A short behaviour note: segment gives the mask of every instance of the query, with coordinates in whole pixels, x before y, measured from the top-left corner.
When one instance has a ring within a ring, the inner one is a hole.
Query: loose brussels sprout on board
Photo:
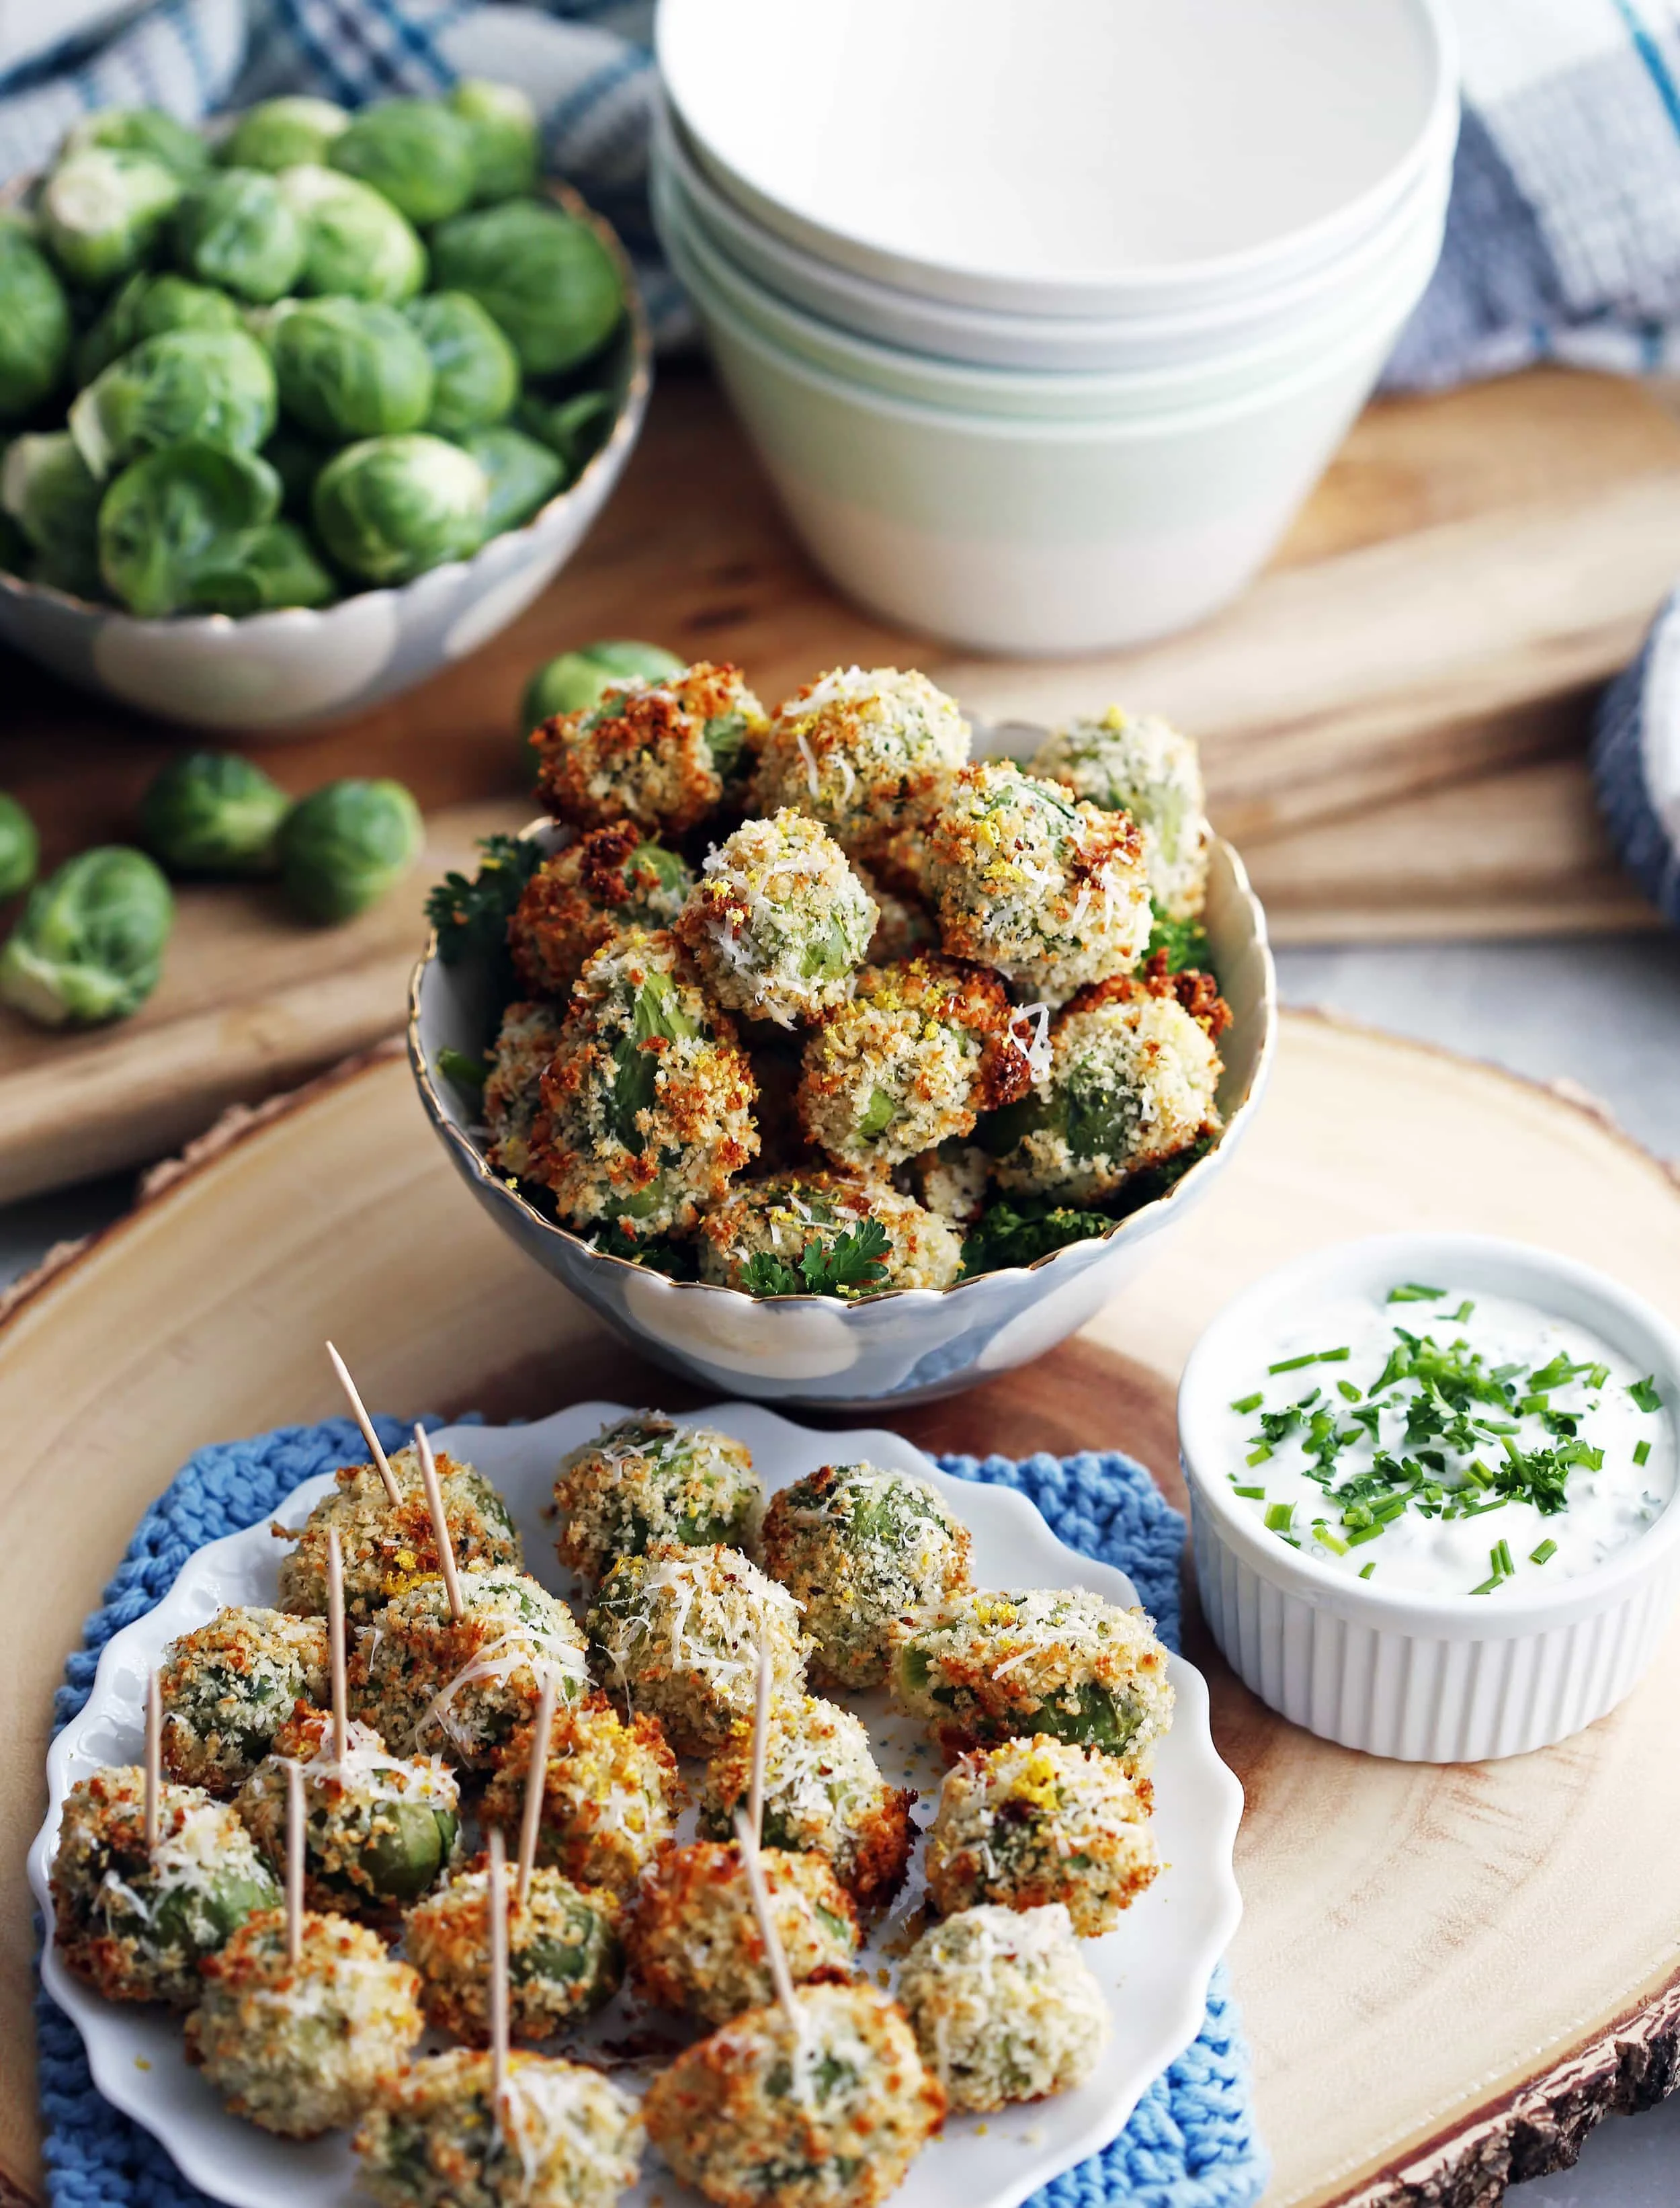
[[[223,161],[229,166],[279,172],[300,165],[324,163],[333,143],[351,121],[349,111],[331,100],[303,95],[285,95],[258,103],[240,117],[221,149]]]
[[[51,393],[63,374],[72,343],[70,313],[63,289],[49,262],[20,229],[0,227],[0,421],[23,418]]]
[[[287,814],[279,831],[278,849],[282,885],[289,898],[307,918],[326,923],[345,921],[369,907],[414,865],[424,843],[424,827],[418,808],[408,790],[395,781],[350,778],[327,784],[300,801]]]
[[[447,106],[467,125],[471,139],[474,203],[487,204],[531,195],[537,188],[541,153],[537,115],[527,96],[518,87],[483,80],[465,79],[455,85],[447,98]]]
[[[92,849],[67,861],[49,879],[35,887],[0,957],[0,999],[43,1026],[92,1025],[128,1016],[139,1008],[156,987],[174,915],[173,899],[166,879],[150,857],[124,846]]]
[[[215,172],[187,191],[175,218],[173,249],[184,272],[202,282],[219,285],[258,304],[271,302],[291,291],[303,273],[308,255],[308,231],[273,177],[261,171],[231,168]]]
[[[57,266],[74,284],[97,290],[131,273],[147,256],[155,238],[182,197],[182,183],[175,172],[146,154],[98,147],[69,155],[55,168],[42,189],[38,208],[42,237]]]
[[[11,795],[0,792],[0,899],[9,899],[21,894],[34,879],[39,861],[39,839],[33,820],[24,807]]]
[[[79,396],[69,411],[69,428],[92,474],[103,479],[134,459],[193,440],[232,451],[255,452],[274,428],[278,400],[274,370],[262,346],[243,330],[183,329],[145,339],[102,372]]]
[[[597,703],[607,689],[636,679],[656,683],[681,672],[685,663],[660,646],[633,640],[602,640],[555,657],[537,669],[529,679],[522,699],[519,722],[525,735],[554,716],[583,711]]]
[[[549,448],[509,426],[499,425],[473,431],[460,439],[461,447],[480,464],[489,488],[483,532],[486,538],[525,525],[567,480],[566,465]]]
[[[141,836],[148,849],[173,873],[187,874],[258,874],[272,873],[278,863],[274,840],[291,801],[261,769],[237,754],[204,751],[182,755],[159,772],[142,796],[139,816]]]
[[[501,423],[508,416],[520,392],[520,362],[505,334],[476,300],[463,292],[438,291],[415,299],[404,309],[406,320],[429,356],[434,378],[431,411],[424,424],[437,435],[452,437]]]
[[[71,125],[63,142],[62,154],[81,153],[94,147],[143,154],[168,170],[185,183],[195,180],[210,165],[210,150],[201,137],[188,125],[159,107],[105,108],[87,114]]]
[[[557,208],[532,201],[517,201],[459,216],[440,227],[433,239],[434,273],[439,287],[473,295],[511,339],[528,375],[561,374],[580,365],[601,350],[621,321],[623,304],[617,270],[606,247],[590,226]]]
[[[351,573],[375,584],[401,583],[447,561],[465,557],[483,541],[490,488],[481,464],[459,447],[432,435],[416,434],[370,438],[347,447],[329,461],[315,481],[311,504],[315,528],[332,556]]]
[[[312,295],[358,297],[397,304],[418,292],[427,279],[426,249],[407,219],[376,190],[323,165],[303,165],[283,171],[278,180],[282,195],[304,225],[306,249],[299,290]]]
[[[402,312],[387,304],[344,297],[282,302],[262,328],[272,355],[280,407],[294,422],[322,439],[337,441],[417,429],[425,423],[433,405],[435,375],[428,349]]]
[[[374,187],[414,224],[429,225],[459,213],[474,196],[477,180],[474,134],[466,122],[439,102],[396,98],[362,111],[332,142],[327,157],[331,165]]]

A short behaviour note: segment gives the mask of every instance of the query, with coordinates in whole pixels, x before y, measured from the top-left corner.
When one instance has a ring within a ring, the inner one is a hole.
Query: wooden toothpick
[[[348,1754],[348,1716],[345,1604],[342,1550],[339,1531],[333,1526],[328,1532],[327,1558],[327,1594],[333,1754],[336,1763],[343,1767]]]
[[[145,1847],[149,1859],[158,1845],[161,1785],[161,1698],[157,1671],[153,1668],[147,1674],[143,1774],[143,1833]]]
[[[759,1646],[748,1810],[748,1818],[755,1845],[761,1845],[772,1666],[767,1641],[761,1641]]]
[[[735,1816],[735,1827],[741,1859],[777,2000],[792,2030],[797,2035],[801,2028],[791,1974],[772,1917],[756,1839],[751,1830],[746,1814],[738,1809]]]
[[[508,1949],[505,1850],[501,1828],[493,1827],[489,1835],[487,1897],[489,1923],[489,2013],[494,2113],[498,2129],[502,2125],[507,2085],[509,2032]]]
[[[555,1682],[551,1671],[543,1676],[533,1726],[531,1752],[528,1768],[519,1855],[516,1894],[517,1905],[522,1910],[526,1904],[535,1861],[545,1793],[546,1773],[555,1703]]]
[[[430,1513],[441,1571],[453,1620],[458,1623],[465,1613],[459,1582],[439,1479],[429,1437],[418,1423],[413,1430],[425,1493]]]
[[[302,1959],[305,1844],[306,1833],[303,1768],[294,1758],[286,1760],[287,1790],[285,1904],[288,1961],[296,1969]]]
[[[384,1485],[390,1504],[394,1508],[400,1506],[401,1495],[394,1474],[347,1365],[331,1340],[325,1344],[330,1360]]]

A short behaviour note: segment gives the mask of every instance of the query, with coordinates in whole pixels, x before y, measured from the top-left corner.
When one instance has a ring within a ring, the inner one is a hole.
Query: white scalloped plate
[[[1241,1906],[1231,1862],[1242,1792],[1211,1743],[1205,1683],[1191,1665],[1173,1656],[1176,1719],[1155,1768],[1156,1830],[1166,1869],[1113,1933],[1084,1948],[1113,2015],[1113,2035],[1096,2074],[1077,2091],[986,2118],[957,2117],[912,2168],[897,2199],[902,2208],[1009,2208],[1116,2137],[1144,2089],[1198,2032],[1210,1974],[1238,1923]],[[202,2078],[186,2066],[178,2023],[161,2012],[106,2002],[67,1971],[50,1946],[41,1961],[45,1988],[81,2030],[99,2091],[160,2140],[193,2184],[234,2208],[343,2208],[357,2197],[353,2158],[342,2133],[306,2145],[278,2140],[229,2115]],[[48,1757],[51,1809],[29,1856],[29,1881],[50,1926],[48,1868],[64,1794],[98,1765],[139,1760],[145,1677],[168,1641],[226,1605],[272,1603],[280,1549],[264,1523],[195,1551],[159,1607],[116,1635],[103,1653],[88,1704],[54,1741]],[[981,1586],[1083,1586],[1124,1605],[1137,1599],[1126,1575],[1067,1548],[1025,1497],[1005,1488],[946,1479],[907,1441],[881,1430],[816,1434],[756,1406],[730,1404],[691,1416],[746,1441],[771,1492],[825,1463],[862,1458],[928,1476],[945,1490],[974,1535],[974,1575]],[[537,1576],[569,1593],[552,1545],[550,1489],[555,1461],[622,1409],[596,1401],[524,1427],[447,1429],[436,1443],[475,1462],[506,1494]],[[876,1697],[855,1698],[889,1780],[920,1787],[919,1819],[930,1815],[939,1767],[916,1733]],[[700,2208],[652,2154],[625,2208]],[[868,1968],[921,1893],[919,1869],[864,1957]],[[295,1526],[331,1482],[326,1476],[301,1485],[276,1515]],[[623,2037],[629,2026],[621,1998],[593,2023],[587,2037]],[[631,2067],[616,2075],[633,2091],[643,2073]]]

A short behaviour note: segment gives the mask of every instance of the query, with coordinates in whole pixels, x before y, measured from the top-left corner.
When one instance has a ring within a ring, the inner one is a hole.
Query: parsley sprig
[[[507,922],[543,855],[537,843],[503,834],[494,834],[479,841],[480,867],[473,878],[452,870],[429,891],[426,903],[426,916],[438,935],[438,954],[443,963],[452,965],[474,956],[499,960],[505,953]]]
[[[755,1297],[766,1298],[804,1294],[828,1295],[848,1299],[871,1293],[885,1285],[887,1276],[884,1258],[891,1252],[891,1239],[879,1221],[865,1218],[827,1244],[814,1237],[807,1242],[795,1265],[772,1252],[756,1252],[744,1269],[744,1287]]]

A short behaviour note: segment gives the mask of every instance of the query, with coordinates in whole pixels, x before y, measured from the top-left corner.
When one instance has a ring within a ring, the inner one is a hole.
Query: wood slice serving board
[[[1499,2199],[1506,2181],[1566,2163],[1589,2123],[1672,2086],[1680,2010],[1680,1761],[1671,1749],[1680,1633],[1622,1710],[1557,1750],[1491,1765],[1431,1768],[1365,1759],[1311,1739],[1257,1706],[1210,1653],[1191,1617],[1190,1650],[1210,1677],[1215,1737],[1248,1793],[1237,1862],[1247,1911],[1232,1959],[1256,2058],[1260,2116],[1275,2161],[1274,2208],[1464,2208]],[[40,1814],[50,1699],[62,1659],[145,1506],[195,1446],[338,1408],[320,1344],[329,1333],[345,1348],[372,1402],[398,1412],[541,1413],[585,1395],[681,1404],[673,1384],[639,1368],[465,1199],[420,1113],[402,1063],[380,1053],[210,1138],[127,1220],[20,1291],[0,1329],[6,1449],[0,1461],[0,2178],[32,2200],[40,2181],[29,2055],[32,1930],[22,1857]],[[976,1450],[1126,1446],[1175,1491],[1171,1383],[1191,1341],[1219,1303],[1267,1267],[1315,1244],[1374,1229],[1438,1224],[1527,1235],[1608,1268],[1680,1318],[1680,1191],[1665,1170],[1582,1106],[1476,1065],[1305,1016],[1286,1017],[1272,1092],[1232,1171],[1145,1275],[1077,1341],[1033,1367],[902,1419],[924,1446]]]

